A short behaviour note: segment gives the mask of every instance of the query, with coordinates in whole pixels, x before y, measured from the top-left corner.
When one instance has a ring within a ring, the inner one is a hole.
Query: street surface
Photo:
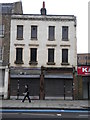
[[[46,120],[69,120],[67,119],[72,120],[89,120],[90,116],[89,112],[87,111],[89,110],[57,110],[53,109],[52,111],[52,109],[48,110],[49,109],[45,110],[37,109],[36,110],[34,109],[30,110],[30,109],[25,110],[25,109],[16,110],[16,109],[9,109],[5,110],[2,110],[2,113],[0,111],[0,115],[1,113],[2,115],[2,120],[35,120],[33,119],[38,120],[43,120],[41,119]]]

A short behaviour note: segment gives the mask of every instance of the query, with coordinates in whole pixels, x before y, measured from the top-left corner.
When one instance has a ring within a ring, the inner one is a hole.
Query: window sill
[[[39,39],[35,38],[31,38],[31,40],[36,40],[37,41]]]
[[[55,65],[55,63],[53,62],[47,62],[47,65]]]
[[[55,39],[48,39],[48,41],[55,41]]]
[[[0,38],[4,38],[4,35],[0,35]]]
[[[71,65],[68,63],[61,63],[61,65]]]
[[[13,63],[18,64],[24,64],[24,62],[22,61],[16,61]]]
[[[62,39],[62,41],[66,41],[65,42],[69,41],[69,39]]]
[[[29,64],[32,65],[37,65],[39,63],[37,61],[33,62],[35,61],[30,61]]]
[[[25,40],[22,38],[15,38],[18,40]]]

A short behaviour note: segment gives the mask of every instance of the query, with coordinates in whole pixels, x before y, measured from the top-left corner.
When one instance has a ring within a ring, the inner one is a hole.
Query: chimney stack
[[[45,2],[43,0],[43,8],[41,8],[41,15],[46,15],[46,13]]]

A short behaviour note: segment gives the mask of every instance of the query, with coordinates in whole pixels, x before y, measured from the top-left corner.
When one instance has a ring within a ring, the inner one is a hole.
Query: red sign
[[[81,66],[80,67],[79,66],[77,70],[78,74],[79,75],[90,75],[90,66]]]

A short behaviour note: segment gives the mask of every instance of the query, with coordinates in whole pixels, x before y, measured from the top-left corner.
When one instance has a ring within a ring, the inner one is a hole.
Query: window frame
[[[16,48],[16,57],[15,64],[23,64],[23,48]]]
[[[37,48],[30,48],[30,60],[29,64],[32,65],[37,65],[38,64],[37,59]],[[34,55],[34,56],[33,57],[33,55]]]
[[[60,64],[65,65],[69,65],[68,60],[68,56],[69,58],[68,53],[68,49],[62,49],[62,63]]]
[[[1,24],[0,27],[0,37],[4,37],[5,31],[5,25]]]
[[[4,61],[3,60],[3,47],[0,47],[0,62]]]
[[[48,60],[47,64],[50,65],[55,65],[55,61],[54,63],[55,57],[55,49],[53,48],[48,48]]]
[[[69,27],[67,26],[62,26],[62,41],[69,41],[68,36],[69,38]],[[67,33],[64,33],[65,30]]]
[[[17,40],[23,40],[23,32],[24,28],[23,30],[23,25],[17,25]]]
[[[37,32],[38,28],[37,25],[31,25],[31,40],[37,40]],[[33,30],[34,29],[36,30]],[[35,32],[35,33],[34,34],[34,32]]]
[[[50,41],[54,41],[55,39],[55,26],[48,26],[48,40]]]

